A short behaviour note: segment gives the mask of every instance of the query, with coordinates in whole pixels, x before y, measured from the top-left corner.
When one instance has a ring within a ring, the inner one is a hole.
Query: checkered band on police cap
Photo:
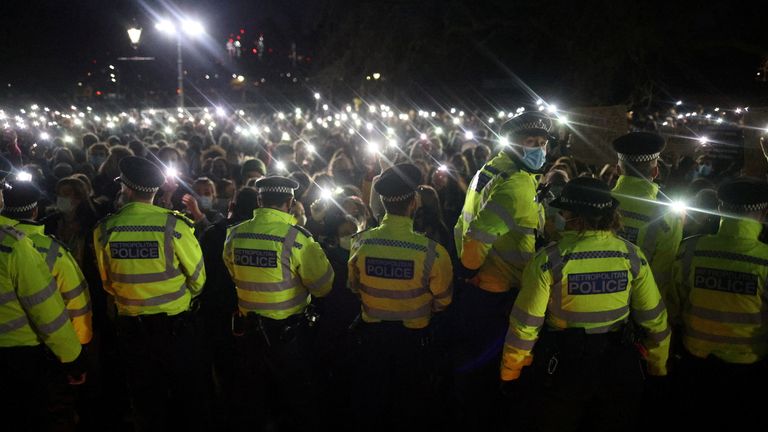
[[[282,186],[264,186],[257,189],[259,193],[274,193],[289,194],[293,195],[294,189],[290,187]]]
[[[720,201],[720,205],[723,210],[727,211],[743,213],[750,212],[755,212],[765,210],[768,206],[768,202],[757,203],[740,205],[725,203],[727,202]]]
[[[12,207],[8,206],[4,206],[3,209],[4,212],[15,213],[22,213],[30,211],[37,207],[38,203],[34,202],[24,206]]]
[[[158,191],[160,187],[150,187],[140,186],[134,183],[129,180],[123,175],[119,177],[121,183],[125,184],[129,188],[140,192],[149,193],[154,193]]]
[[[657,153],[647,154],[633,154],[617,153],[619,160],[629,162],[639,163],[648,162],[655,160],[659,158],[660,154],[658,151]]]
[[[387,202],[398,202],[405,201],[410,199],[414,196],[415,192],[416,191],[412,191],[412,192],[394,196],[386,196],[382,195],[381,197],[382,201]]]
[[[570,199],[566,197],[560,196],[560,202],[566,204],[586,206],[598,209],[604,209],[612,206],[614,201],[601,202],[601,203],[576,200]]]

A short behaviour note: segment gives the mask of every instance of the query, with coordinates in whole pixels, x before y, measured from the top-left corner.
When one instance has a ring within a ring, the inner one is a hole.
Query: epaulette
[[[0,231],[13,237],[17,240],[24,238],[27,235],[21,231],[18,230],[9,225],[4,225],[0,226]]]
[[[108,219],[118,214],[122,209],[118,209],[117,211],[113,213],[109,213],[100,219],[96,222],[95,226],[99,226],[106,222]]]
[[[71,251],[68,247],[68,246],[64,244],[64,242],[57,238],[52,234],[48,234],[46,235],[59,245],[59,247],[67,252],[71,253]]]
[[[357,237],[357,236],[366,232],[372,229],[374,227],[370,227],[366,229],[355,233],[351,235],[352,238]]]
[[[194,229],[194,222],[186,216],[180,212],[173,210],[169,210],[169,213],[178,219],[181,220],[186,223],[189,227]]]
[[[304,227],[300,225],[294,225],[292,226],[307,237],[309,238],[313,238],[313,236],[311,232]]]

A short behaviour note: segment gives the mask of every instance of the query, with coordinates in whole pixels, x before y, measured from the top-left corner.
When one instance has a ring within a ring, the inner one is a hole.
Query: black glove
[[[64,370],[67,376],[68,381],[70,385],[81,385],[86,381],[87,369],[85,358],[86,346],[83,346],[79,355],[74,361],[63,364]]]

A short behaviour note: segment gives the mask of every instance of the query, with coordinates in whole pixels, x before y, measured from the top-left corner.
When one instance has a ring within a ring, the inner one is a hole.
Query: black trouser
[[[319,400],[316,395],[313,380],[313,365],[309,350],[309,329],[303,314],[295,315],[283,320],[275,320],[252,314],[246,315],[244,334],[236,339],[238,354],[236,370],[238,379],[234,389],[234,399],[240,404],[233,408],[233,424],[236,429],[246,428],[259,431],[270,423],[277,423],[281,431],[288,430],[309,430],[313,424],[318,425]]]
[[[360,323],[358,329],[360,349],[360,358],[357,364],[357,381],[354,386],[356,394],[353,400],[357,408],[357,430],[383,431],[423,429],[428,426],[437,424],[438,416],[446,416],[445,407],[432,406],[435,400],[433,388],[430,378],[436,368],[430,351],[431,339],[429,328],[421,329],[410,329],[403,326],[401,321],[376,323]]]
[[[498,393],[500,361],[504,340],[508,327],[509,314],[516,296],[516,291],[497,293],[488,292],[470,284],[458,283],[451,326],[454,330],[453,352],[456,394],[458,409],[454,414],[462,424],[461,428],[475,430],[486,430],[499,424],[501,420],[499,416],[504,407]]]
[[[764,412],[766,398],[764,392],[768,386],[768,366],[765,361],[752,364],[743,364],[727,363],[711,355],[705,359],[693,356],[686,351],[679,366],[676,379],[678,386],[678,406],[676,422],[690,430],[698,429],[703,430],[745,430],[754,428],[754,422],[761,417]]]
[[[128,387],[132,402],[136,430],[143,431],[188,430],[204,430],[208,428],[209,414],[209,373],[204,369],[199,350],[198,339],[191,317],[188,313],[173,316],[161,314],[134,317],[117,317],[118,340],[121,354],[127,377]]]
[[[522,424],[521,430],[542,431],[617,431],[632,430],[644,386],[644,366],[636,349],[631,342],[625,341],[621,332],[602,334],[586,334],[581,328],[561,331],[543,331],[534,349],[534,359],[531,367],[523,369],[521,393],[514,398],[523,401],[523,406],[510,421],[513,426]]]
[[[3,425],[2,429],[18,431],[43,431],[49,429],[48,404],[48,395],[46,387],[46,356],[43,346],[21,347],[0,348],[0,417]]]

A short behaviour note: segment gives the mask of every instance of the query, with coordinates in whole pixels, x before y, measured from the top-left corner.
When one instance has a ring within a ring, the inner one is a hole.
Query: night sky
[[[443,94],[450,92],[491,94],[508,91],[517,77],[537,91],[576,103],[605,104],[643,101],[644,95],[653,95],[654,100],[670,100],[689,94],[708,100],[745,100],[765,98],[767,85],[755,79],[761,63],[768,58],[768,41],[762,21],[768,11],[764,1],[744,6],[731,2],[660,2],[614,1],[556,2],[396,0],[387,1],[341,0],[209,0],[176,2],[117,0],[41,1],[3,0],[0,4],[3,22],[0,28],[1,97],[71,94],[86,72],[102,68],[117,57],[138,54],[158,57],[156,62],[144,73],[149,82],[173,83],[175,58],[174,41],[157,33],[152,23],[153,13],[170,16],[171,7],[202,18],[209,36],[184,52],[189,72],[201,76],[209,71],[262,75],[290,70],[286,59],[291,42],[297,43],[297,51],[311,59],[301,65],[303,75],[327,84],[329,76],[353,90],[365,84],[364,77],[376,70],[386,76],[391,87],[405,89],[432,89]],[[252,60],[226,65],[225,39],[245,28],[244,42],[249,43],[261,32],[276,59],[254,71]],[[139,51],[131,49],[125,30],[134,19],[145,29]],[[9,82],[15,91],[3,95]]]

